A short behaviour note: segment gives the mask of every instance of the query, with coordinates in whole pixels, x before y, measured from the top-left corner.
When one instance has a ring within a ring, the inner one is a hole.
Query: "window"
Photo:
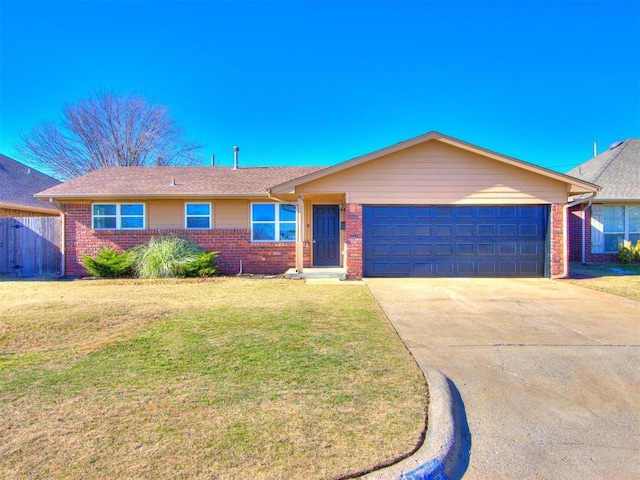
[[[92,225],[94,230],[116,230],[139,229],[144,229],[145,221],[145,211],[144,204],[139,204],[112,203],[108,204],[93,204],[92,211]]]
[[[211,219],[211,203],[185,203],[185,229],[211,229],[212,222]]]
[[[629,240],[634,246],[640,238],[640,205],[593,205],[592,210],[592,253],[610,253],[617,252],[619,244]]]
[[[257,242],[268,242],[272,241],[281,242],[292,242],[296,240],[296,205],[265,203],[253,203],[251,209],[251,219],[252,241]]]

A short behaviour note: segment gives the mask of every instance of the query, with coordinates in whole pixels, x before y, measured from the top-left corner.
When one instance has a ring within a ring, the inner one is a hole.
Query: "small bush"
[[[133,274],[133,266],[135,258],[130,252],[119,253],[110,248],[103,247],[95,257],[83,256],[81,262],[90,275],[100,278],[111,278],[129,276]]]
[[[174,235],[169,235],[164,237],[152,238],[147,245],[141,245],[132,249],[136,257],[135,268],[137,275],[143,278],[182,277],[199,275],[203,276],[213,268],[212,263],[218,253],[212,252],[204,257],[205,252],[190,239]]]
[[[188,277],[206,277],[216,275],[218,269],[215,263],[217,258],[218,252],[202,252],[195,260],[185,265],[179,269],[179,276]]]
[[[640,239],[639,239],[636,244],[633,250],[634,257],[634,261],[636,262],[640,262]]]
[[[634,259],[634,249],[629,241],[625,241],[619,244],[618,247],[617,259],[619,263],[626,264],[632,263]]]

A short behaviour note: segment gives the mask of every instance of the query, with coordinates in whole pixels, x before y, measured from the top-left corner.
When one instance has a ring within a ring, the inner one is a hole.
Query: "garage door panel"
[[[543,276],[546,254],[546,220],[548,216],[548,206],[365,206],[363,210],[363,255],[365,276]]]

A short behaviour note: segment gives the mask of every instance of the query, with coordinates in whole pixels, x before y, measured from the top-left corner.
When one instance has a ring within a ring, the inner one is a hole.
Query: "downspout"
[[[63,208],[59,202],[50,197],[49,201],[55,208],[61,212],[61,244],[60,248],[61,252],[61,277],[66,277],[66,214]]]
[[[565,204],[563,207],[563,233],[564,237],[563,246],[563,273],[559,276],[552,276],[552,278],[567,278],[569,273],[568,248],[568,234],[567,227],[568,209],[572,207],[586,202],[591,200],[595,197],[597,192],[593,192],[588,196],[575,201]],[[584,232],[583,234],[583,240],[584,238]]]

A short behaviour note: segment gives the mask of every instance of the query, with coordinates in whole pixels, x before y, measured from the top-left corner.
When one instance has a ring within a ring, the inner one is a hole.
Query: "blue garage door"
[[[374,277],[545,277],[548,212],[548,206],[363,206],[363,248],[364,276]]]

